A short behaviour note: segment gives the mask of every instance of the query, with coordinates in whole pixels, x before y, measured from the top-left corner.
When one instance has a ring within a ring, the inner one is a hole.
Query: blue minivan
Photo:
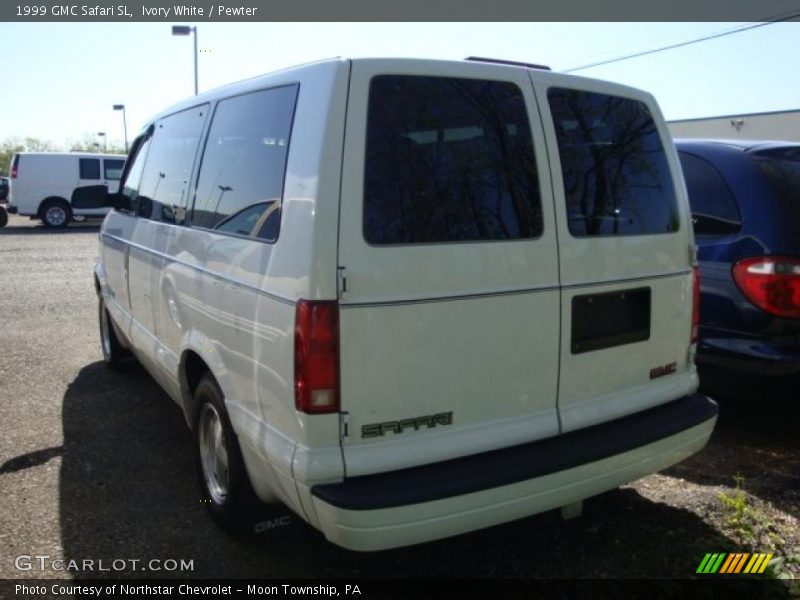
[[[699,365],[720,368],[730,372],[780,376],[800,374],[800,143],[686,139],[675,141],[687,185],[698,252],[701,287],[700,326],[697,359]]]

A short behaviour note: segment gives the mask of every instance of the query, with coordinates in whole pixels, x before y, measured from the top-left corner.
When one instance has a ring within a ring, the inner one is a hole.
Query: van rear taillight
[[[760,309],[775,315],[788,318],[800,318],[800,260],[790,257],[768,256],[740,260],[733,266],[733,276],[737,285],[747,299]]]
[[[14,156],[10,175],[12,179],[16,179],[18,175],[19,156],[18,154]]]
[[[696,265],[693,269],[693,288],[692,295],[693,299],[692,308],[691,334],[690,343],[694,344],[698,341],[698,337],[700,318],[700,283],[699,270]]]
[[[295,335],[295,397],[297,410],[306,413],[334,413],[339,411],[339,313],[338,302],[320,302],[300,300],[296,308]]]

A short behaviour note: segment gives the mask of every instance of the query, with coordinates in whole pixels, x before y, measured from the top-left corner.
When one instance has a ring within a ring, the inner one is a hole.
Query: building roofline
[[[740,113],[724,115],[700,117],[685,119],[667,120],[668,124],[711,120],[750,117],[764,116],[795,113],[800,115],[800,108],[795,109],[789,109],[783,110],[752,113]]]

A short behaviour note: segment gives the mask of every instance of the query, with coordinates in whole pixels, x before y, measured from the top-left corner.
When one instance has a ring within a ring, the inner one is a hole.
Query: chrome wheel
[[[219,505],[224,504],[228,494],[229,484],[229,460],[222,421],[216,408],[210,402],[203,405],[199,421],[198,435],[200,458],[206,489],[213,502]]]
[[[59,205],[50,205],[45,212],[45,220],[48,225],[55,227],[63,226],[67,219],[67,214],[65,209]]]

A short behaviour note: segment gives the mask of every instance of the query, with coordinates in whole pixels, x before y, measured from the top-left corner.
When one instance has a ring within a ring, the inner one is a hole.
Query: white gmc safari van
[[[375,551],[449,536],[561,507],[574,510],[581,500],[674,464],[701,449],[714,429],[716,404],[698,394],[694,357],[698,302],[692,229],[680,167],[659,109],[650,95],[627,87],[554,73],[529,65],[480,60],[337,59],[293,68],[192,97],[155,117],[137,139],[123,171],[121,192],[104,200],[115,207],[103,224],[95,274],[103,355],[112,367],[131,351],[181,407],[194,434],[201,490],[216,520],[233,531],[248,523],[257,505],[273,510],[255,529],[268,529],[288,522],[286,506],[342,547]]]
[[[108,211],[107,207],[84,209],[77,208],[74,203],[77,198],[96,197],[101,199],[109,192],[117,192],[120,176],[126,157],[122,155],[100,154],[40,152],[16,153],[12,158],[10,170],[9,212],[41,220],[47,228],[62,228],[67,226],[74,216],[93,217],[103,217]]]

